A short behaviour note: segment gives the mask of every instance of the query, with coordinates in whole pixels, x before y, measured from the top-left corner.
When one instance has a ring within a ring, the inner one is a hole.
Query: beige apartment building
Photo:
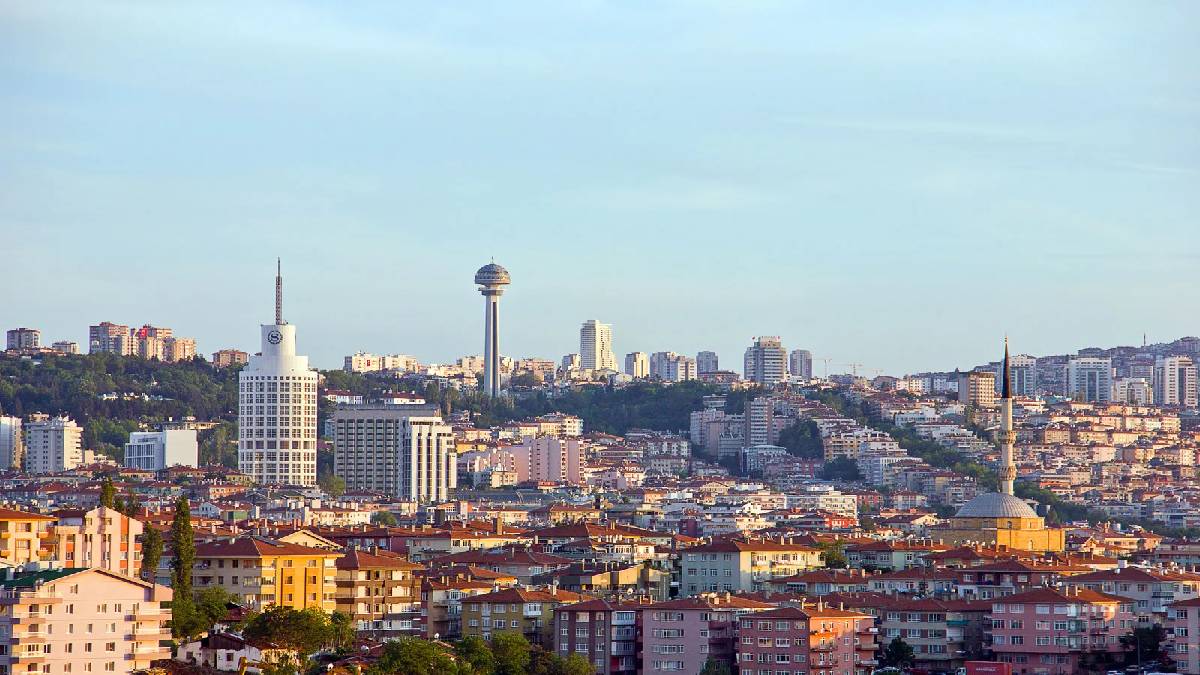
[[[7,565],[19,565],[48,559],[49,553],[43,549],[47,547],[51,535],[51,526],[56,519],[48,516],[9,509],[0,508],[0,561]]]
[[[759,538],[737,539],[719,539],[707,544],[686,549],[682,553],[682,594],[688,596],[708,592],[750,592],[762,590],[766,581],[773,578],[789,576],[807,570],[823,566],[818,549],[786,541]]]
[[[162,606],[173,597],[170,589],[129,577],[94,569],[47,569],[0,582],[0,672],[9,675],[40,673],[44,675],[126,673],[149,668],[152,661],[170,657],[170,649],[160,645],[170,638],[170,610]]]
[[[80,510],[60,511],[55,514],[59,522],[51,527],[52,536],[49,541],[52,558],[66,567],[78,567],[99,568],[127,576],[136,576],[140,573],[141,545],[138,540],[144,530],[143,523],[108,507],[98,507],[88,511]]]

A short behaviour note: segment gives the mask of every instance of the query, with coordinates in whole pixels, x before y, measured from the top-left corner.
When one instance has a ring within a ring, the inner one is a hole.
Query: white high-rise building
[[[34,414],[23,427],[24,461],[24,469],[27,473],[36,474],[55,473],[75,468],[83,463],[82,438],[83,429],[72,420],[62,416],[52,418],[43,414]]]
[[[156,432],[132,432],[125,446],[124,467],[150,471],[160,471],[173,466],[198,467],[198,449],[197,432],[193,429],[169,429]]]
[[[511,283],[511,277],[505,268],[492,262],[480,268],[473,279],[478,286],[480,292],[485,298],[485,316],[484,393],[490,397],[499,397],[501,389],[501,364],[498,341],[499,332],[498,321],[498,305],[500,296],[504,293],[505,287]]]
[[[1114,395],[1112,399],[1116,402],[1137,405],[1152,405],[1154,401],[1153,387],[1151,382],[1145,378],[1137,377],[1117,378],[1114,383]]]
[[[808,350],[798,349],[791,352],[789,358],[790,371],[792,376],[806,382],[812,379],[812,353]]]
[[[1077,357],[1069,360],[1067,367],[1067,380],[1066,395],[1071,398],[1089,402],[1104,403],[1111,403],[1113,383],[1111,359],[1094,357]]]
[[[597,320],[593,319],[583,322],[580,331],[580,347],[581,367],[585,370],[604,370],[617,371],[616,360],[612,350],[612,325],[602,323]]]
[[[787,354],[778,336],[761,336],[755,338],[752,345],[746,349],[744,360],[744,379],[766,386],[772,386],[787,379],[788,374],[787,367]]]
[[[645,378],[649,376],[649,356],[644,352],[631,352],[625,356],[625,373],[631,377],[636,378]]]
[[[316,485],[317,398],[318,373],[308,367],[308,357],[296,355],[296,328],[282,319],[282,276],[277,271],[275,324],[261,325],[261,353],[250,357],[247,366],[239,373],[239,469],[261,484]]]
[[[649,375],[668,382],[679,382],[697,379],[697,365],[695,359],[672,352],[654,352],[649,359]]]
[[[698,373],[713,373],[719,371],[719,362],[718,355],[712,351],[701,351],[697,353],[696,359],[697,369]]]
[[[1155,362],[1153,383],[1155,404],[1166,406],[1177,406],[1185,408],[1196,408],[1198,403],[1197,398],[1197,370],[1192,358],[1184,356],[1159,357]]]
[[[21,418],[13,416],[0,416],[0,471],[12,469],[21,469],[23,465],[23,445],[22,422]]]
[[[446,501],[457,485],[457,453],[452,429],[435,414],[437,408],[431,405],[393,406],[367,406],[340,407],[333,415],[335,454],[334,473],[346,480],[347,487],[378,492],[400,499],[425,503]]]

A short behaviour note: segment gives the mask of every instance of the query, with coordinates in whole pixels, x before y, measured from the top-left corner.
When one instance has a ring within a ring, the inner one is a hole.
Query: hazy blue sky
[[[298,325],[300,349],[328,368],[354,350],[410,353],[437,363],[482,350],[482,301],[470,280],[492,255],[515,279],[502,304],[502,352],[555,357],[577,349],[579,323],[593,317],[614,324],[616,352],[713,349],[737,371],[751,335],[780,334],[787,347],[894,372],[972,365],[997,356],[1006,330],[1020,352],[1046,353],[1200,333],[1200,39],[1200,2],[667,2],[341,3],[2,2],[0,6],[0,247],[4,264],[0,320],[86,343],[86,325],[103,320],[171,326],[208,353],[223,346],[257,350],[258,324],[270,320],[275,255],[284,257],[287,319]]]

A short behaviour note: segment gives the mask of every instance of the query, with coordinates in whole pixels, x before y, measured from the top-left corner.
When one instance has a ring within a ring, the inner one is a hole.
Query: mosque
[[[988,547],[1005,547],[1035,552],[1059,552],[1065,550],[1065,530],[1046,526],[1045,521],[1023,500],[1014,496],[1013,489],[1016,473],[1013,452],[1016,436],[1012,420],[1013,403],[1011,389],[1008,346],[1006,338],[1002,378],[1001,419],[1000,441],[1001,445],[1000,491],[979,495],[963,506],[945,525],[935,528],[935,536],[950,544],[976,544]]]

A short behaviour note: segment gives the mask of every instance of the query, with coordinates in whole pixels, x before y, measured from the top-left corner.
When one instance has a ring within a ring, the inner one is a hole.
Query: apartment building
[[[44,414],[33,414],[23,427],[24,443],[24,468],[27,473],[35,474],[56,473],[72,469],[83,463],[82,437],[83,429],[73,420],[61,416],[52,418]]]
[[[49,556],[49,552],[44,550],[47,540],[52,536],[50,529],[55,520],[53,517],[10,509],[0,508],[0,560],[4,565],[11,566],[46,560]]]
[[[195,562],[192,575],[194,589],[198,591],[210,586],[219,586],[235,596],[250,609],[261,610],[273,605],[302,609],[314,606],[328,613],[336,609],[336,561],[342,554],[334,551],[277,541],[255,536],[243,536],[197,544]]]
[[[776,605],[721,593],[709,593],[645,606],[642,610],[642,651],[641,670],[644,675],[657,675],[661,673],[699,673],[710,658],[722,662],[733,668],[736,655],[735,646],[738,623],[745,616],[774,609]]]
[[[55,341],[51,346],[54,351],[62,354],[75,355],[80,353],[78,342],[63,340],[65,341]]]
[[[1155,363],[1153,373],[1154,400],[1158,405],[1188,408],[1196,408],[1198,404],[1197,395],[1197,370],[1193,360],[1185,356],[1159,357]]]
[[[89,327],[89,353],[112,353],[126,356],[134,354],[134,347],[129,325],[116,324],[106,321]]]
[[[750,537],[717,539],[709,543],[684,550],[681,555],[681,592],[686,595],[716,592],[750,592],[762,590],[765,582],[773,578],[790,576],[806,570],[823,566],[818,549],[789,541]]]
[[[11,350],[28,349],[38,349],[41,345],[41,330],[22,327],[6,331],[7,349]]]
[[[580,331],[580,348],[581,368],[585,370],[598,370],[617,371],[617,364],[612,349],[612,325],[602,323],[594,319],[583,322]]]
[[[478,636],[487,639],[500,632],[515,632],[523,634],[533,645],[553,645],[554,612],[560,605],[577,603],[588,598],[579,594],[552,587],[547,590],[527,590],[523,588],[514,587],[501,589],[468,598],[463,601],[461,627],[463,637]]]
[[[170,648],[162,645],[169,637],[170,610],[163,605],[172,599],[171,589],[102,569],[48,569],[17,575],[0,583],[0,671],[11,675],[37,673],[53,675],[95,673],[125,673],[148,669],[153,661],[171,657]]]
[[[995,396],[996,392],[995,385],[996,378],[994,373],[990,371],[969,371],[971,372],[960,373],[958,385],[959,402],[969,406],[980,408],[991,408],[995,406]]]
[[[21,417],[0,415],[0,471],[4,471],[23,468],[24,442],[22,428],[22,421]]]
[[[1142,569],[1126,566],[1122,563],[1114,569],[1065,576],[1059,581],[1065,589],[1080,588],[1097,591],[1129,599],[1133,604],[1134,612],[1143,624],[1162,623],[1168,612],[1168,607],[1176,602],[1196,598],[1200,589],[1200,573],[1177,569]]]
[[[529,480],[554,482],[578,485],[582,483],[581,472],[581,442],[574,438],[557,438],[543,436],[535,438],[525,438],[520,445],[507,448],[514,458],[517,481],[525,481]]]
[[[1200,598],[1194,598],[1170,604],[1165,626],[1168,634],[1177,672],[1186,675],[1200,675]]]
[[[433,406],[368,405],[339,408],[333,416],[335,447],[335,473],[345,479],[351,489],[376,491],[399,498],[419,502],[443,502],[457,486],[457,453],[452,429],[436,416],[426,416]]]
[[[413,564],[400,554],[382,550],[367,551],[352,549],[336,561],[336,605],[338,610],[352,616],[357,631],[378,638],[396,637],[415,634],[419,627],[420,605],[420,583],[414,576],[415,571],[424,569],[421,565]]]
[[[898,637],[913,648],[914,667],[932,672],[952,672],[963,666],[964,661],[982,658],[985,629],[990,632],[991,624],[988,618],[992,604],[986,601],[946,600],[892,596],[870,602],[874,606],[861,608],[879,619],[879,643],[884,646]]]
[[[1079,357],[1068,360],[1066,372],[1066,395],[1070,398],[1080,401],[1100,403],[1107,403],[1112,400],[1113,378],[1111,358]]]
[[[834,608],[819,604],[797,607],[784,607],[741,617],[738,624],[737,664],[742,675],[775,675],[780,672],[799,672],[814,675],[868,675],[875,667],[876,633],[873,616],[862,612]]]
[[[1072,673],[1095,672],[1097,665],[1091,662],[1097,652],[1105,652],[1115,657],[1125,652],[1119,638],[1131,632],[1137,624],[1132,602],[1125,598],[1087,589],[1073,589],[1068,591],[1040,588],[994,600],[989,618],[991,622],[991,648],[997,661],[1012,664],[1015,670],[1033,673]]]
[[[142,522],[109,508],[99,507],[89,510],[71,510],[56,512],[57,522],[50,529],[51,536],[48,542],[53,560],[66,567],[98,568],[126,576],[139,576],[141,564],[141,544],[139,539],[145,529]]]
[[[249,353],[234,349],[222,349],[212,354],[212,365],[217,368],[229,367],[235,365],[243,365],[248,363]]]
[[[631,675],[636,673],[640,665],[638,650],[641,611],[647,603],[600,600],[586,600],[579,603],[560,606],[554,613],[554,651],[564,658],[572,654],[576,654],[591,662],[596,675]]]
[[[669,382],[677,382],[697,379],[697,367],[695,359],[672,352],[653,352],[649,358],[649,376]]]
[[[132,432],[125,446],[124,467],[151,471],[161,471],[171,466],[198,466],[198,443],[196,429],[170,429],[156,432]]]
[[[779,336],[759,336],[754,339],[751,346],[746,349],[744,356],[744,378],[748,381],[764,386],[769,387],[786,380],[788,376],[788,356]]]

